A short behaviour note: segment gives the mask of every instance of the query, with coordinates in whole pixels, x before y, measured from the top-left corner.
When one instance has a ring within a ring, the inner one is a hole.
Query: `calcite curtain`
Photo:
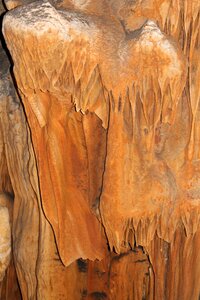
[[[62,299],[161,300],[199,300],[200,294],[200,69],[200,0],[57,0],[47,1],[5,0],[1,7],[2,29],[0,55],[0,264],[1,300],[35,299],[56,300]]]

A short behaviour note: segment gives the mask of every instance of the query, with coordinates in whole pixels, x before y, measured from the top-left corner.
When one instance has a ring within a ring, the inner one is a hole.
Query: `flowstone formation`
[[[9,192],[14,196],[12,225],[13,237],[13,256],[23,299],[182,299],[199,299],[200,295],[200,186],[199,102],[200,98],[200,2],[195,0],[97,1],[40,1],[32,2],[6,0],[5,5],[10,11],[5,14],[3,21],[3,30],[8,56],[13,67],[11,75],[7,69],[2,85],[1,123],[5,148],[3,152],[7,166],[3,173],[8,179],[8,188],[2,187],[2,192]],[[30,263],[26,255],[28,250],[31,257]],[[12,173],[16,162],[17,173]]]

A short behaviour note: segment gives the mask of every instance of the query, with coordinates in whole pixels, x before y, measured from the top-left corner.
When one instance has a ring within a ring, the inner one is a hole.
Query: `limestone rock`
[[[0,194],[0,281],[2,281],[5,275],[5,272],[9,265],[11,256],[11,226],[8,208],[10,199],[6,195],[2,194],[1,196]]]
[[[10,75],[4,77],[1,101],[2,153],[1,172],[7,180],[2,189],[13,190],[15,195],[13,222],[16,267],[24,299],[66,299],[97,298],[120,299],[198,299],[200,292],[199,224],[200,220],[199,108],[200,90],[200,2],[195,0],[97,1],[38,1],[15,8],[7,13],[3,22],[3,33],[14,64],[14,79],[18,94],[24,106],[24,112],[14,89],[10,98]],[[28,268],[25,252],[28,247],[32,258]],[[58,276],[62,279],[51,292],[51,284]],[[72,282],[71,286],[65,284],[70,277]],[[31,227],[31,237],[26,240]],[[20,225],[18,214],[23,219]],[[17,175],[13,172],[16,164]],[[12,128],[7,136],[10,124]],[[34,246],[29,249],[30,242]]]

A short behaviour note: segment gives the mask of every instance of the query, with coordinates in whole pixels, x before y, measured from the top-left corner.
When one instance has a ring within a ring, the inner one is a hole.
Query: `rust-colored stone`
[[[200,90],[200,2],[196,0],[148,0],[144,1],[108,0],[85,0],[41,1],[32,2],[6,0],[6,6],[10,11],[4,16],[3,33],[14,64],[14,73],[11,78],[8,68],[2,67],[0,82],[0,155],[0,192],[14,195],[12,224],[13,238],[13,255],[23,299],[157,299],[198,299],[200,294],[200,259],[198,253],[199,244],[200,200],[199,180],[200,176],[199,110]],[[32,258],[28,264],[27,254]]]

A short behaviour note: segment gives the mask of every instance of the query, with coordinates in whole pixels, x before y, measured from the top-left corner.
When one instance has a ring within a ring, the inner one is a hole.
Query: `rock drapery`
[[[10,1],[5,2],[9,10],[3,19],[3,32],[14,66],[14,73],[10,75],[8,68],[2,69],[1,84],[1,99],[2,171],[1,192],[14,195],[12,224],[13,240],[13,256],[23,299],[198,299],[200,294],[199,224],[200,220],[199,156],[200,152],[199,134],[200,64],[200,2],[195,0],[103,1],[38,1],[31,3]]]

